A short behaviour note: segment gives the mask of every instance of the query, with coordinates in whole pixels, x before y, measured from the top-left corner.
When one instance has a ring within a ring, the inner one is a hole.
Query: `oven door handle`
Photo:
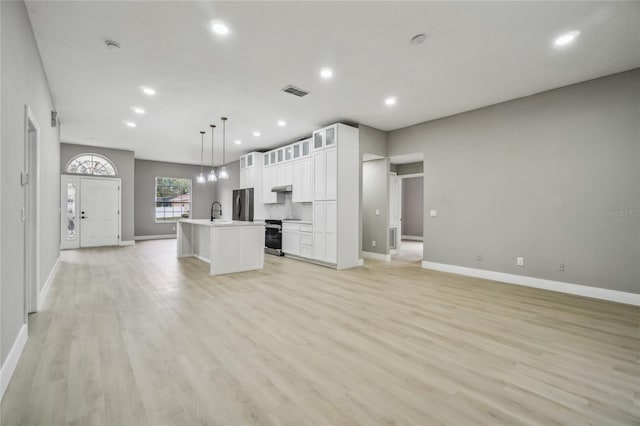
[[[270,229],[276,229],[281,230],[281,226],[279,225],[265,225],[265,228]]]

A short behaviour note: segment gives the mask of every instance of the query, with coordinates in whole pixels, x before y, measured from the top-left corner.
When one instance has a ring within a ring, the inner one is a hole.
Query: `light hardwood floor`
[[[339,425],[412,424],[427,425],[532,424],[595,425],[640,423],[640,309],[629,306],[425,270],[408,263],[368,261],[364,267],[341,272],[293,260],[267,256],[264,270],[213,278],[207,275],[207,265],[195,259],[176,260],[174,240],[140,242],[130,247],[66,251],[43,312],[30,316],[30,338],[2,403],[2,425],[250,425]]]

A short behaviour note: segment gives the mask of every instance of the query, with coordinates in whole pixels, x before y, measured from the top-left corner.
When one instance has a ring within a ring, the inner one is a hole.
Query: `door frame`
[[[88,175],[72,174],[61,174],[61,179],[60,183],[61,191],[61,196],[60,200],[61,204],[60,210],[61,230],[61,240],[60,249],[64,250],[81,248],[81,237],[82,227],[80,218],[81,202],[82,204],[81,188],[83,180],[109,180],[118,182],[118,239],[116,245],[120,245],[122,241],[122,178],[110,176],[108,177],[100,177]],[[66,218],[66,189],[62,183],[71,181],[75,181],[76,185],[76,226],[78,230],[77,237],[74,244],[65,244]]]
[[[40,242],[40,217],[39,213],[40,197],[40,126],[34,113],[29,106],[25,104],[24,141],[24,172],[26,176],[26,182],[23,182],[24,190],[24,274],[25,322],[28,314],[37,311],[39,294],[40,258],[39,254]],[[30,137],[33,131],[35,134],[35,138]]]
[[[403,234],[403,218],[402,213],[403,195],[404,179],[411,178],[419,177],[423,177],[423,186],[424,184],[424,173],[414,173],[410,174],[398,175],[398,178],[400,178],[400,194],[399,199],[400,223],[398,239],[401,242]],[[424,218],[425,207],[423,199],[422,213]],[[422,237],[424,242],[424,224],[423,227],[423,233]],[[401,246],[398,244],[398,248]],[[424,199],[424,193],[423,196]]]

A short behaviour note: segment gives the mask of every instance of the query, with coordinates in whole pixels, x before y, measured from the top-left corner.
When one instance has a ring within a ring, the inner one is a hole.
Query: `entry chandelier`
[[[205,183],[206,181],[205,176],[203,172],[203,166],[204,146],[204,136],[205,132],[201,130],[200,135],[201,133],[201,167],[200,174],[198,175],[196,179],[198,183]]]
[[[213,132],[214,134],[214,129],[216,126],[212,124],[210,124],[211,132],[211,168],[210,172],[207,177],[208,182],[215,182],[217,181],[217,177],[214,170],[214,137]]]
[[[218,178],[222,180],[225,180],[229,178],[229,174],[226,170],[225,164],[226,136],[226,122],[227,118],[225,117],[221,117],[223,129],[223,162],[222,160],[223,165],[220,172],[219,173]]]

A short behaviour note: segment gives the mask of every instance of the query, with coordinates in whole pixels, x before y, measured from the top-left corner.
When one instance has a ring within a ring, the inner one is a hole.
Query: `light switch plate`
[[[517,260],[517,266],[524,266],[524,258],[522,257],[517,257],[516,262]]]
[[[437,215],[437,210],[430,210],[430,216],[432,217],[436,217]]]
[[[380,215],[380,210],[378,209],[375,210],[375,215],[378,216]]]

